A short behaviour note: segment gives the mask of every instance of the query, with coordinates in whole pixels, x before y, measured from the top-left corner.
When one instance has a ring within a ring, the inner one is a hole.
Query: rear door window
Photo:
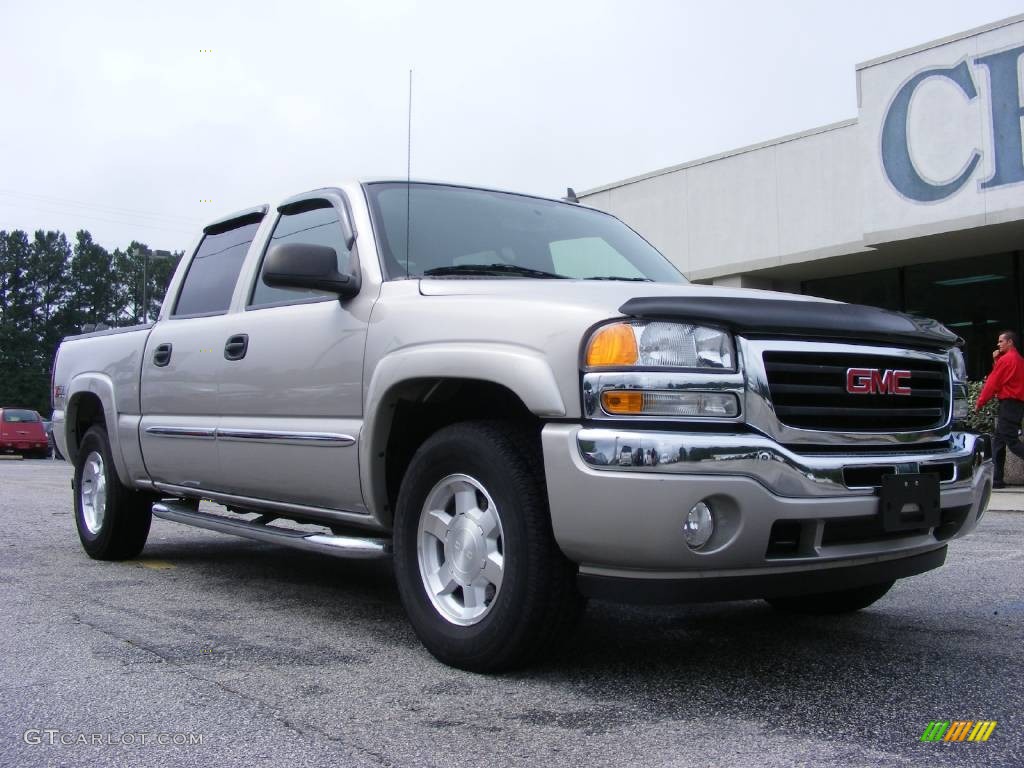
[[[173,312],[173,316],[188,316],[222,314],[228,310],[236,282],[246,255],[259,226],[258,220],[228,230],[204,236],[187,272]]]

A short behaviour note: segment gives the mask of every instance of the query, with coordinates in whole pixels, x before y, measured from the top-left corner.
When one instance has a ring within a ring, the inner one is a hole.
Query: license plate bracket
[[[883,529],[888,532],[937,527],[941,521],[939,478],[936,474],[909,473],[883,476],[880,491],[880,505]]]

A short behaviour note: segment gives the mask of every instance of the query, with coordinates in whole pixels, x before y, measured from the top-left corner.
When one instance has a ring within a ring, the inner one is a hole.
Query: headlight
[[[719,329],[682,323],[656,322],[619,322],[603,326],[594,332],[587,344],[585,360],[586,367],[664,367],[690,369],[733,370],[735,366],[735,352],[731,335]]]
[[[954,400],[952,418],[954,423],[963,422],[969,417],[969,400],[965,397],[956,397]]]
[[[954,382],[967,382],[967,374],[964,356],[959,348],[952,348],[949,353],[949,362]]]
[[[952,420],[954,429],[966,429],[966,421],[969,415],[969,407],[967,374],[964,356],[959,348],[952,348],[948,356],[952,379],[953,402],[952,413]]]

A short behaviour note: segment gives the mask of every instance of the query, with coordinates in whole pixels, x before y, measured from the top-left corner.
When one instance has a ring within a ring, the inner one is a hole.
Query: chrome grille
[[[763,362],[774,410],[779,422],[793,428],[810,430],[852,432],[917,431],[939,428],[946,423],[950,409],[949,365],[939,361],[886,355],[781,351],[764,351]],[[910,371],[910,378],[901,382],[912,390],[910,395],[879,394],[851,394],[846,389],[847,371],[852,368]]]

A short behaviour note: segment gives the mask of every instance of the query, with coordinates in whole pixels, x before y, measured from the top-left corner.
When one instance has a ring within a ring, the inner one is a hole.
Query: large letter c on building
[[[962,62],[954,67],[929,69],[915,75],[903,84],[890,105],[883,123],[881,142],[882,163],[888,179],[903,196],[919,202],[933,202],[947,198],[960,189],[974,171],[981,157],[980,152],[975,148],[966,167],[956,178],[946,183],[938,184],[930,182],[923,178],[914,166],[910,153],[907,131],[907,123],[910,104],[916,88],[925,80],[931,77],[945,77],[959,86],[970,102],[977,97],[977,92],[966,62]]]

